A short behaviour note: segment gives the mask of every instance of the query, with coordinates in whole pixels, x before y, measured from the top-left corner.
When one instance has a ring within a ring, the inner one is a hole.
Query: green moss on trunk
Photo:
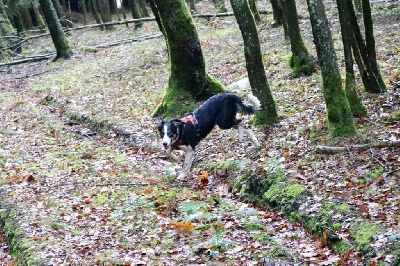
[[[69,58],[72,53],[65,35],[61,25],[57,17],[57,14],[51,1],[52,0],[39,0],[41,6],[52,38],[55,47],[57,52],[57,58]]]
[[[313,57],[309,54],[301,36],[300,31],[298,17],[297,13],[296,4],[294,0],[282,0],[284,15],[287,26],[287,31],[291,46],[292,55],[290,59],[289,64],[292,70],[292,75],[295,77],[302,75],[311,75],[316,67],[315,61]]]
[[[307,0],[308,7],[310,15],[311,24],[320,66],[323,83],[323,93],[327,109],[327,113],[330,133],[334,136],[347,136],[354,135],[356,131],[352,115],[347,98],[343,89],[335,51],[328,21],[326,17],[325,10],[322,0]]]
[[[217,93],[225,91],[224,86],[206,73],[205,64],[199,39],[194,23],[184,1],[180,0],[157,0],[156,2],[160,19],[167,42],[169,53],[170,75],[165,95],[161,103],[153,114],[154,115],[162,114],[167,118],[175,117],[193,109],[196,105],[196,101],[206,99]]]

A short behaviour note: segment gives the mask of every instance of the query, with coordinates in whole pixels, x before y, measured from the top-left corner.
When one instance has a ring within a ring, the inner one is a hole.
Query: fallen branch
[[[54,54],[56,53],[50,53],[52,54],[42,55],[35,56],[24,58],[25,59],[16,60],[11,62],[3,63],[0,64],[0,67],[5,66],[10,66],[24,63],[40,61],[45,60],[47,60],[56,55]]]
[[[317,153],[326,154],[334,154],[342,152],[358,150],[366,150],[371,148],[380,147],[400,147],[400,140],[386,140],[388,141],[383,141],[375,143],[366,144],[360,145],[351,145],[342,147],[326,146],[320,146],[322,145],[317,146],[315,150],[316,150]]]

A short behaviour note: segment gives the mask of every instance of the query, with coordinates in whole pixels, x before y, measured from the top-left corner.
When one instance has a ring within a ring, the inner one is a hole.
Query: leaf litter
[[[172,175],[180,167],[166,160],[156,135],[154,122],[149,116],[161,98],[168,77],[166,49],[162,39],[105,49],[96,54],[77,52],[72,60],[51,64],[36,64],[13,68],[13,73],[2,78],[0,97],[2,109],[0,139],[1,195],[12,202],[19,215],[18,223],[26,241],[31,244],[31,252],[39,258],[46,258],[51,265],[175,265],[179,264],[282,265],[331,265],[335,263],[360,265],[362,258],[356,251],[350,250],[342,257],[324,244],[325,239],[308,234],[300,224],[287,221],[281,213],[242,203],[222,178],[207,172],[207,165],[229,160],[248,158],[254,152],[247,142],[238,143],[234,132],[215,130],[197,149],[196,160],[187,183],[178,183]],[[267,70],[279,111],[285,118],[267,130],[255,129],[258,138],[264,140],[264,151],[256,157],[260,163],[274,158],[301,184],[323,199],[335,199],[353,205],[367,220],[385,227],[371,244],[375,249],[395,242],[399,233],[399,173],[400,157],[398,148],[384,148],[326,156],[313,153],[316,144],[339,145],[400,138],[399,123],[387,123],[390,113],[399,109],[399,93],[397,87],[389,87],[389,93],[376,96],[362,93],[370,115],[357,121],[359,135],[353,139],[333,140],[328,138],[324,115],[325,109],[317,75],[291,80],[284,52],[289,53],[289,45],[283,41],[281,29],[269,28],[261,32]],[[226,18],[207,23],[196,20],[208,69],[226,85],[245,77],[246,73],[239,32],[231,19]],[[393,48],[399,40],[383,22],[377,23],[378,52],[383,58],[381,68],[388,77],[397,70],[393,62],[400,51]],[[71,114],[86,115],[96,121],[103,121],[123,127],[130,136],[128,141],[119,139],[115,130],[99,135],[92,127],[71,121]],[[24,79],[33,69],[47,70],[42,74]],[[92,41],[103,36],[95,31],[87,31]],[[43,99],[50,95],[56,104],[43,105]],[[341,234],[345,239],[348,234],[344,228]],[[154,30],[155,24],[142,30]],[[308,47],[312,47],[310,38],[306,38]],[[390,257],[380,258],[390,263]]]

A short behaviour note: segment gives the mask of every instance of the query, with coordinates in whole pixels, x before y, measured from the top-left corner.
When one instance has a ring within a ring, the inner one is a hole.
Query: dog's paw
[[[187,175],[187,173],[185,172],[181,172],[183,173],[180,173],[177,179],[180,181],[182,181],[186,179]]]

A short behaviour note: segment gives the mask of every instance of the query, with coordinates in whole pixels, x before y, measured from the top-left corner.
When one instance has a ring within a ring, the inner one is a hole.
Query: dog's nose
[[[167,149],[168,148],[168,144],[167,143],[163,143],[164,148]]]

